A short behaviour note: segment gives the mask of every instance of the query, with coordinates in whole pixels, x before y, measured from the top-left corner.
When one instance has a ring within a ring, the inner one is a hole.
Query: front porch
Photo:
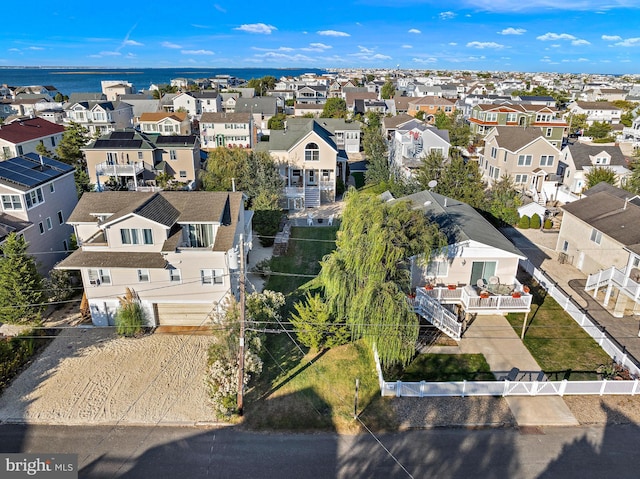
[[[305,208],[315,208],[325,204],[334,202],[336,197],[336,174],[335,170],[322,169],[299,169],[287,167],[283,179],[285,181],[284,194],[286,204],[285,208],[291,210],[299,210]]]

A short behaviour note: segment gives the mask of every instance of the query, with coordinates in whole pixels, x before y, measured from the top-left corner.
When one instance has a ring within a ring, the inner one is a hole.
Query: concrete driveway
[[[205,384],[206,356],[211,337],[182,335],[151,335],[136,339],[118,338],[112,330],[95,328],[70,328],[62,331],[47,348],[4,392],[0,398],[0,421],[54,424],[157,424],[161,423],[190,425],[215,421],[209,402]]]

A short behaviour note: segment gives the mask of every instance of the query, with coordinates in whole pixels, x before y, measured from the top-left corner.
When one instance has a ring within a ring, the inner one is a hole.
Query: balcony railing
[[[640,284],[628,277],[625,270],[622,270],[612,267],[606,270],[601,270],[588,276],[585,287],[585,291],[594,290],[594,295],[599,287],[612,285],[616,287],[627,296],[639,302],[640,297]]]
[[[137,162],[129,164],[117,164],[106,162],[96,164],[96,174],[100,176],[136,176],[145,169],[143,162]]]
[[[488,285],[485,295],[480,293],[475,287],[469,285],[460,287],[433,287],[433,289],[417,288],[417,299],[422,295],[426,295],[444,304],[461,304],[466,312],[473,313],[496,314],[511,312],[529,312],[531,307],[532,295],[523,291],[523,287],[517,281],[512,285]]]

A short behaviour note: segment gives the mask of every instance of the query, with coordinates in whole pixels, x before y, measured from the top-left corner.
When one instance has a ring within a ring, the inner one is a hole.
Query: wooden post
[[[353,416],[356,420],[358,416],[358,400],[359,384],[359,380],[360,379],[356,378],[355,383],[355,389],[354,408],[354,412]]]
[[[528,312],[526,312],[524,317],[522,330],[521,335],[521,340],[523,340],[525,335],[526,325],[527,324]]]

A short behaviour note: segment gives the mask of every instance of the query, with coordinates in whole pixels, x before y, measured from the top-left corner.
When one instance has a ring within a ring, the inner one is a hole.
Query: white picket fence
[[[545,396],[584,395],[634,395],[640,392],[640,380],[611,380],[587,381],[514,381],[506,379],[502,381],[405,382],[399,381],[385,381],[377,352],[374,349],[374,357],[382,396],[410,397],[475,396]],[[568,296],[542,271],[536,268],[530,261],[526,260],[520,264],[525,271],[533,277],[563,308],[602,348],[614,361],[627,368],[634,377],[640,377],[640,367],[634,358],[631,358],[624,348],[605,332],[592,317]]]

